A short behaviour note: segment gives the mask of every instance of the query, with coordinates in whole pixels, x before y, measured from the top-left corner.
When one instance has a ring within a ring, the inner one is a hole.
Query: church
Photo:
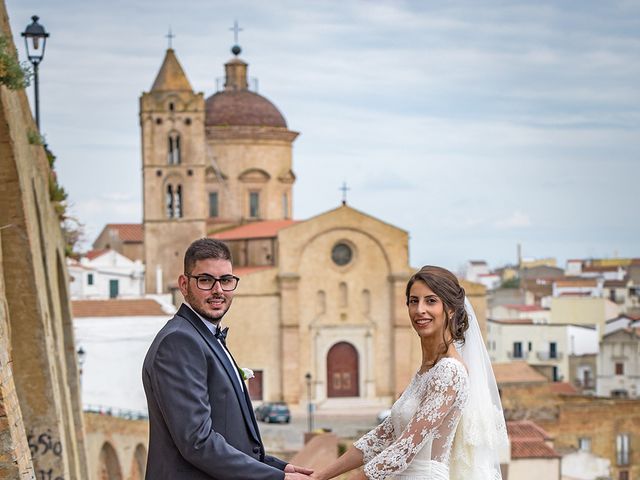
[[[150,91],[142,94],[140,101],[144,208],[141,237],[147,293],[172,293],[176,303],[180,301],[177,285],[186,248],[193,240],[207,236],[225,241],[234,255],[234,273],[241,278],[232,307],[222,323],[230,327],[228,343],[239,365],[254,370],[256,376],[248,382],[252,399],[300,404],[310,398],[317,404],[351,402],[355,405],[388,405],[404,388],[421,362],[420,346],[407,317],[404,288],[413,270],[409,264],[407,232],[351,207],[344,201],[338,207],[303,221],[292,219],[294,174],[292,147],[299,133],[290,129],[283,115],[273,103],[248,87],[248,64],[239,57],[241,50],[235,45],[232,58],[226,63],[224,89],[206,98],[193,89],[173,49],[169,48]],[[485,311],[483,286],[465,285],[482,319]]]

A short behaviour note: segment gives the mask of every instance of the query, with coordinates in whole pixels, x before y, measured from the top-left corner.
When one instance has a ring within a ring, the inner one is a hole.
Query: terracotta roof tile
[[[555,458],[561,458],[561,455],[543,441],[513,440],[512,438],[511,443],[511,458],[514,459],[539,458],[544,458],[548,459]]]
[[[556,287],[597,287],[597,279],[586,278],[584,279],[559,280],[556,280],[555,283]]]
[[[71,302],[72,306],[73,317],[77,318],[86,317],[114,317],[137,316],[170,316],[161,307],[159,303],[151,299],[110,299],[108,300],[77,300]]]
[[[143,228],[143,224],[107,224],[104,229],[116,230],[121,241],[126,242],[144,242]]]
[[[534,323],[532,319],[491,319],[490,317],[489,321],[493,323],[502,324],[514,324],[529,325]]]
[[[543,311],[547,310],[537,305],[531,305],[511,304],[507,304],[503,306],[509,309],[515,310],[523,312]]]
[[[498,363],[493,363],[492,366],[498,384],[525,383],[547,383],[548,379],[532,367],[525,361],[512,361],[514,362]]]
[[[97,250],[92,250],[86,253],[84,256],[90,260],[92,260],[101,256],[109,251],[109,249],[95,249]]]
[[[518,421],[506,421],[508,434],[511,439],[526,440],[541,440],[543,441],[552,439],[548,433],[537,424],[529,420],[522,420]]]
[[[549,387],[552,392],[557,394],[570,395],[578,395],[579,393],[576,387],[572,384],[568,382],[552,382]]]
[[[276,237],[279,230],[290,226],[298,222],[294,220],[267,220],[269,221],[264,221],[248,223],[231,229],[209,235],[210,238],[221,240],[238,240],[247,239],[268,238],[272,238]]]

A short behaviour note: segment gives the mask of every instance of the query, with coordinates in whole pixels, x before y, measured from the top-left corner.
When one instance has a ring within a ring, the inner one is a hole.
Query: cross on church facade
[[[167,35],[165,36],[168,40],[168,48],[171,49],[172,49],[172,39],[176,37],[175,36],[172,32],[171,27],[169,27],[169,31]]]
[[[342,205],[346,205],[347,203],[347,192],[351,189],[347,186],[346,182],[343,182],[342,186],[338,189],[341,191],[342,191]]]
[[[234,32],[234,44],[237,45],[238,45],[238,40],[239,32],[244,30],[241,28],[240,28],[237,20],[234,21],[234,25],[231,29],[230,27],[229,30]]]

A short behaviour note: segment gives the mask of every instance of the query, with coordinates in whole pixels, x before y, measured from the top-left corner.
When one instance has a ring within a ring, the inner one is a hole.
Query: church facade
[[[239,366],[253,369],[257,376],[248,382],[253,399],[302,403],[309,397],[319,404],[336,399],[354,399],[355,403],[387,404],[402,391],[421,361],[420,346],[407,318],[404,289],[412,270],[408,261],[408,233],[344,204],[339,207],[303,221],[292,220],[293,187],[296,177],[293,170],[292,145],[299,133],[289,129],[284,117],[270,101],[247,87],[247,64],[238,57],[239,47],[233,47],[235,56],[225,66],[225,89],[205,99],[202,93],[194,92],[172,48],[168,50],[152,88],[140,98],[144,208],[144,250],[146,269],[146,292],[175,292],[177,277],[182,271],[183,252],[194,239],[208,236],[226,241],[234,254],[234,271],[241,279],[234,302],[223,322],[231,327],[228,342]]]

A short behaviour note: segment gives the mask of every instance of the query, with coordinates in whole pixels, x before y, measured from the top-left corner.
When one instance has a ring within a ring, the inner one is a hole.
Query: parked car
[[[256,408],[255,411],[256,419],[268,423],[289,423],[291,418],[290,410],[287,404],[282,402],[265,402]]]

